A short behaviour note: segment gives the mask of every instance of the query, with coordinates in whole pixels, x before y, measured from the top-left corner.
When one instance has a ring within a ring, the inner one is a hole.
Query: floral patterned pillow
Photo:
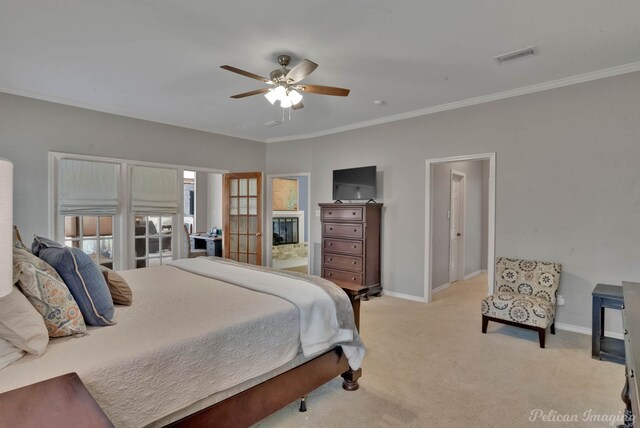
[[[26,250],[13,247],[14,279],[17,275],[17,284],[30,302],[43,317],[46,326],[50,337],[59,337],[86,333],[86,326],[79,308],[68,289],[55,270],[45,262]]]

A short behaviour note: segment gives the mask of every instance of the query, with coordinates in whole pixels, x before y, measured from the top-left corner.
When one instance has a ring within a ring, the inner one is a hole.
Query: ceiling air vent
[[[278,120],[274,120],[270,121],[263,124],[268,127],[272,127],[277,126],[282,124],[284,122],[276,121]]]
[[[505,63],[524,58],[530,56],[535,55],[536,51],[534,45],[520,50],[504,54],[494,57],[495,61],[499,64]]]

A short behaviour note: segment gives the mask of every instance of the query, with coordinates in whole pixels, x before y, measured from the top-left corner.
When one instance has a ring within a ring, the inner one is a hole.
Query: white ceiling
[[[351,0],[254,1],[84,0],[0,0],[0,91],[261,141],[270,141],[320,134],[395,115],[406,116],[411,112],[624,65],[633,64],[623,70],[640,69],[640,1],[636,0],[456,0]],[[348,98],[305,94],[305,109],[293,112],[293,121],[272,128],[263,123],[282,119],[282,109],[270,105],[262,95],[234,101],[228,96],[263,87],[262,83],[218,68],[224,63],[265,76],[277,66],[275,55],[289,53],[295,62],[306,57],[320,65],[303,83],[351,88]],[[539,51],[535,57],[499,66],[492,57],[534,44]],[[373,100],[385,100],[384,106],[374,106]]]

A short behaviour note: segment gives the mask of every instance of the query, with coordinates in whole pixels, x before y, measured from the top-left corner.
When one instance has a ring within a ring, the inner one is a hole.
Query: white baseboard
[[[432,295],[442,291],[450,287],[451,284],[449,283],[447,283],[432,289]]]
[[[413,301],[424,303],[425,299],[421,297],[406,294],[402,293],[393,292],[393,291],[384,290],[383,293],[384,295],[397,298]]]
[[[585,327],[569,324],[557,322],[556,321],[555,325],[557,329],[592,336],[592,329]],[[605,331],[605,336],[619,339],[623,339],[624,334],[620,333],[611,332],[609,331]]]
[[[488,271],[485,269],[481,269],[479,270],[478,270],[469,274],[465,275],[463,279],[466,280],[476,276],[483,273],[485,273]]]

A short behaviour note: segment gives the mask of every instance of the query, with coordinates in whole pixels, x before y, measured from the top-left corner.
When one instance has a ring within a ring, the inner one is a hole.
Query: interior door
[[[262,265],[262,172],[248,172],[246,173],[229,173],[224,175],[223,196],[223,237],[224,257],[241,262],[257,265]]]
[[[463,211],[463,196],[462,192],[463,180],[463,176],[455,174],[451,174],[451,181],[450,226],[450,267],[449,282],[454,282],[463,279],[462,268],[462,255]]]

